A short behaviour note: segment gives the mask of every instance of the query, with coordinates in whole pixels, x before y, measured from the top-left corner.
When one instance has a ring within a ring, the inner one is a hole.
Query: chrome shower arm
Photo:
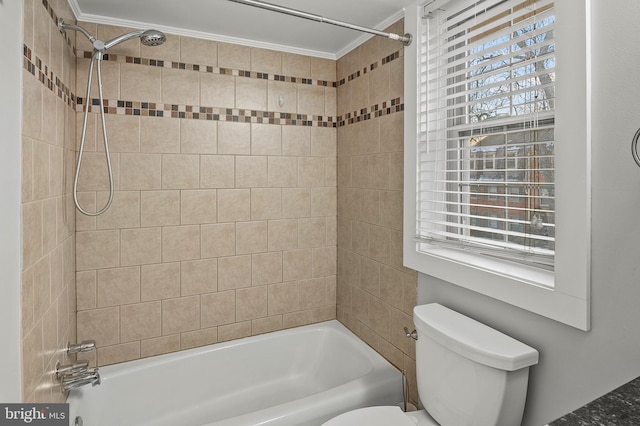
[[[85,29],[77,25],[69,24],[65,23],[62,18],[59,18],[57,22],[58,27],[61,33],[68,29],[80,32],[81,33],[91,41],[91,43],[94,43],[97,39],[92,35]]]
[[[143,30],[139,30],[141,31],[135,31],[125,34],[119,36],[112,39],[108,41],[104,42],[104,46],[103,49],[106,50],[120,43],[128,40],[131,39],[139,37],[146,31]]]

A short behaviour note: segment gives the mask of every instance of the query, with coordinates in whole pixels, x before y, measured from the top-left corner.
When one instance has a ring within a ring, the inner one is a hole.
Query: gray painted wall
[[[20,222],[20,198],[21,194],[20,171],[21,159],[20,154],[21,106],[22,38],[22,0],[0,0],[0,69],[0,171],[0,272],[0,332],[0,340],[2,347],[0,354],[0,376],[2,380],[0,387],[0,402],[19,402],[21,397],[20,378],[20,282],[21,259]]]
[[[640,0],[618,0],[614,2],[592,0],[592,101],[592,280],[591,287],[592,331],[583,332],[425,275],[419,277],[419,303],[438,302],[487,324],[540,350],[540,363],[531,370],[529,392],[523,426],[541,426],[640,375],[640,169],[633,161],[630,151],[631,140],[640,124]]]

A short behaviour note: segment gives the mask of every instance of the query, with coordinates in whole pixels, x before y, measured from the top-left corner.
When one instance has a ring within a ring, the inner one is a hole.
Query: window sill
[[[588,311],[588,300],[565,292],[556,285],[555,272],[528,266],[453,249],[431,246],[425,243],[420,243],[419,252],[414,241],[405,242],[405,266],[420,272],[501,301],[585,331],[589,330]]]
[[[543,269],[489,257],[461,250],[450,249],[424,243],[418,243],[419,252],[435,258],[454,263],[463,267],[471,268],[479,273],[487,273],[524,284],[541,287],[552,291],[554,287],[554,275],[553,271]]]

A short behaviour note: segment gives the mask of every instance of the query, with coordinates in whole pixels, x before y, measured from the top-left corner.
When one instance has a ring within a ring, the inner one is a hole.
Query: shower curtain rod
[[[408,33],[401,35],[393,33],[389,33],[370,28],[344,22],[297,10],[256,0],[228,0],[230,1],[264,9],[315,21],[334,25],[380,36],[401,42],[406,46],[410,45],[412,41],[412,35]]]

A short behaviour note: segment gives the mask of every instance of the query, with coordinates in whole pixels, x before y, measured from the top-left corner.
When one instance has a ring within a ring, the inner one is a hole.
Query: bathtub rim
[[[317,323],[273,331],[222,342],[218,342],[193,348],[116,363],[98,367],[102,378],[107,379],[113,378],[142,367],[153,367],[165,364],[173,360],[186,359],[199,355],[239,346],[252,342],[258,342],[270,339],[275,335],[291,335],[300,334],[310,331],[320,331],[327,329],[340,333],[348,337],[352,342],[372,363],[374,367],[387,364],[391,365],[399,371],[401,371],[338,320],[334,319]],[[73,392],[70,392],[67,398],[68,401]]]

